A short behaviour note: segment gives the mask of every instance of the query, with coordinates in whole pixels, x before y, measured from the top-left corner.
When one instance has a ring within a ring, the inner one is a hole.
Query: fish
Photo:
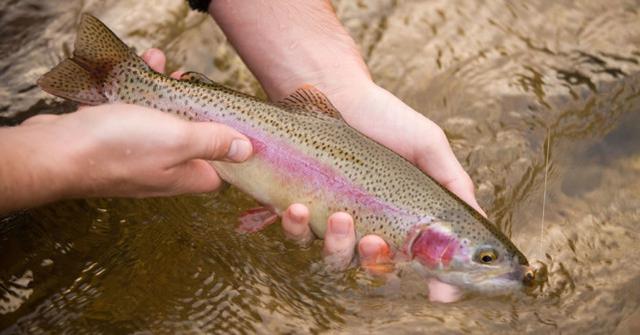
[[[196,72],[187,72],[178,80],[154,71],[105,25],[91,14],[82,14],[73,53],[40,78],[37,83],[45,91],[53,95],[87,105],[124,103],[150,107],[191,121],[220,123],[232,127],[250,139],[254,153],[250,159],[241,163],[211,161],[222,179],[269,207],[269,211],[279,215],[292,203],[305,204],[310,212],[310,226],[315,235],[322,238],[326,231],[328,218],[333,212],[344,211],[353,217],[357,235],[376,234],[382,237],[395,252],[428,276],[471,292],[500,293],[518,290],[533,279],[534,274],[524,254],[493,224],[467,204],[402,157],[349,126],[324,94],[312,86],[305,85],[279,102],[268,102],[223,86]],[[267,211],[248,213],[249,222],[274,221]]]

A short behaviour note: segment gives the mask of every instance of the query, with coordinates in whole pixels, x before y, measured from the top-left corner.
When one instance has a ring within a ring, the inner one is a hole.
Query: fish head
[[[479,292],[485,294],[502,294],[517,290],[533,282],[534,273],[529,266],[526,258],[511,242],[505,235],[496,236],[477,227],[473,229],[454,229],[456,225],[443,221],[436,221],[426,225],[417,226],[411,234],[406,245],[405,249],[414,262],[418,270],[426,276],[434,277],[441,281],[458,287],[466,291]]]

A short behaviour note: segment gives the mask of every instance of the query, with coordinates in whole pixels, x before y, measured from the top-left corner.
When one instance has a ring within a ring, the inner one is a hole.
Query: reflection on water
[[[233,229],[238,212],[255,204],[233,188],[211,195],[142,200],[108,199],[68,201],[21,213],[0,223],[0,333],[129,332],[311,333],[328,330],[336,333],[397,332],[463,333],[468,332],[638,333],[640,329],[640,250],[637,246],[640,234],[640,5],[633,1],[527,1],[352,1],[335,1],[339,15],[361,46],[376,81],[444,127],[461,162],[477,184],[479,199],[492,218],[532,260],[539,259],[548,266],[549,282],[533,292],[507,297],[470,297],[449,306],[426,302],[425,286],[409,272],[402,280],[383,283],[355,269],[342,273],[328,273],[322,267],[319,244],[303,249],[285,241],[278,227],[253,235],[237,235]],[[208,17],[188,11],[182,1],[125,1],[4,1],[0,9],[0,122],[12,125],[35,113],[58,113],[73,110],[73,106],[47,96],[34,85],[36,79],[70,52],[77,16],[85,10],[96,14],[139,51],[154,45],[167,51],[170,69],[181,67],[204,72],[216,81],[261,96],[258,85]],[[546,142],[550,144],[549,180],[542,240],[540,236]]]

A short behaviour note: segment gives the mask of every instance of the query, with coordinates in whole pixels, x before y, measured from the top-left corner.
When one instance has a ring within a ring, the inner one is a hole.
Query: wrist
[[[371,81],[370,75],[354,41],[337,19],[329,1],[308,1],[303,2],[283,0],[277,0],[269,2],[253,1],[240,2],[234,1],[218,0],[211,3],[209,11],[246,64],[259,81],[271,99],[276,101],[282,99],[304,84],[311,84],[331,98],[343,90]]]
[[[329,97],[334,104],[345,95],[350,95],[368,87],[372,82],[369,72],[356,50],[341,48],[338,45],[318,53],[317,46],[309,44],[298,47],[295,51],[286,50],[281,53],[280,62],[276,65],[277,71],[252,67],[252,71],[256,72],[256,76],[271,99],[275,101],[282,99],[304,85],[312,85]]]
[[[35,160],[34,169],[36,170],[33,175],[39,175],[40,183],[48,185],[42,192],[47,192],[48,196],[46,202],[72,198],[79,196],[78,187],[84,179],[84,173],[78,170],[78,165],[76,159],[78,150],[82,145],[84,139],[72,137],[66,129],[61,129],[55,121],[50,123],[24,126],[30,128],[33,155],[39,158]]]
[[[0,178],[2,182],[0,212],[3,212],[37,206],[67,197],[72,181],[63,163],[66,159],[64,151],[57,148],[58,140],[49,136],[46,129],[41,129],[44,125],[29,125],[0,129],[2,141],[0,148],[3,162],[0,168]]]

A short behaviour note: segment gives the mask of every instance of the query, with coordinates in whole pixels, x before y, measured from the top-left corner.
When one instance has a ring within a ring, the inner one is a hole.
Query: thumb
[[[221,124],[206,122],[191,122],[188,126],[188,137],[187,150],[189,155],[193,158],[199,158],[207,160],[223,160],[235,162],[241,162],[249,158],[252,152],[252,145],[248,138],[231,128]]]
[[[222,183],[222,181],[211,164],[210,163],[200,159],[193,159],[172,168],[174,180],[178,181],[174,186],[174,190],[175,194],[194,193],[200,193],[211,192],[220,187]]]
[[[21,125],[29,125],[47,123],[57,119],[61,116],[57,115],[49,114],[38,114],[27,119],[22,122]]]

